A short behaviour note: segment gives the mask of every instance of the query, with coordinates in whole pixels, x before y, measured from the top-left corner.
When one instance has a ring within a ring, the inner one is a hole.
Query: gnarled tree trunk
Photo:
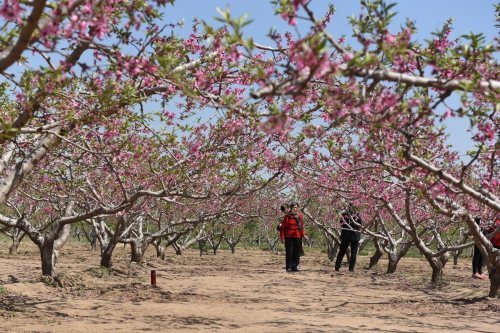
[[[108,242],[105,247],[103,247],[101,251],[101,255],[100,266],[107,268],[111,268],[113,263],[112,260],[112,255],[117,243],[116,239]]]
[[[54,272],[55,265],[54,246],[54,241],[52,240],[45,239],[41,247],[40,247],[42,275],[47,276],[52,276]]]
[[[434,284],[437,284],[442,282],[443,272],[443,268],[442,264],[438,261],[436,261],[436,264],[432,265],[431,264],[432,270],[431,282]]]
[[[151,237],[145,237],[141,239],[137,239],[130,242],[131,248],[131,262],[134,262],[139,264],[142,263],[144,256],[151,241]]]
[[[236,238],[233,232],[233,234],[232,237],[226,237],[225,235],[223,236],[226,241],[230,247],[232,255],[233,253],[234,255],[236,246],[239,243],[243,234],[244,233],[240,233]]]
[[[153,241],[152,242],[152,243],[156,250],[156,253],[157,257],[163,260],[165,259],[165,246],[162,245],[160,239],[158,239]]]
[[[395,273],[397,268],[397,265],[401,257],[400,257],[395,253],[389,253],[388,256],[388,262],[387,273],[390,274]]]
[[[4,233],[11,238],[12,242],[10,247],[9,248],[9,255],[15,254],[16,253],[22,239],[26,236],[26,232],[18,228],[11,228],[13,229],[9,232]]]
[[[66,242],[69,236],[71,227],[70,225],[66,225],[62,226],[56,225],[53,232],[49,232],[49,233],[44,239],[43,243],[39,246],[40,250],[41,257],[42,271],[42,275],[47,276],[53,276],[54,274],[58,256],[58,251]]]
[[[376,239],[374,239],[375,251],[375,253],[371,256],[369,264],[366,268],[368,270],[372,268],[377,265],[379,261],[382,257],[384,253],[381,248],[378,240]]]
[[[500,269],[497,269],[494,265],[491,270],[489,275],[490,281],[489,297],[497,297],[498,293],[498,290],[500,286]]]

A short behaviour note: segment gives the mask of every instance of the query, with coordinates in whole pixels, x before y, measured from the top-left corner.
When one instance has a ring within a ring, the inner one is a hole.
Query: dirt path
[[[439,288],[429,288],[430,269],[424,261],[406,258],[399,264],[398,273],[390,276],[383,273],[385,262],[380,263],[379,270],[369,271],[362,270],[368,259],[361,257],[356,273],[348,273],[345,266],[340,274],[333,272],[325,254],[310,251],[303,259],[301,273],[286,273],[283,269],[283,255],[264,251],[239,251],[233,255],[223,250],[218,254],[199,257],[198,252],[190,251],[180,256],[173,255],[163,262],[149,253],[143,266],[128,264],[127,254],[121,247],[115,258],[115,270],[110,273],[98,268],[99,257],[82,245],[69,245],[61,254],[58,269],[64,288],[52,287],[41,281],[38,255],[34,248],[22,249],[16,257],[9,257],[4,250],[0,256],[0,283],[4,291],[0,296],[0,332],[128,332],[141,331],[164,332],[418,332],[500,332],[500,301],[486,298],[488,282],[471,280],[468,261],[463,261],[457,269],[446,267],[444,285]],[[149,285],[150,269],[157,270],[157,288]]]

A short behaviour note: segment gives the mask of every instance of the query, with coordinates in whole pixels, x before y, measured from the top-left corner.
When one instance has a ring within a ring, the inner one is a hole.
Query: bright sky
[[[452,38],[472,32],[477,33],[483,33],[486,37],[487,42],[493,42],[494,37],[498,37],[498,28],[496,28],[495,6],[496,0],[395,0],[397,6],[393,9],[398,13],[393,22],[393,31],[397,31],[399,27],[405,23],[407,18],[415,21],[418,30],[416,37],[422,42],[433,38],[432,32],[437,31],[448,18],[454,18]],[[237,17],[247,14],[254,22],[245,28],[245,34],[261,44],[270,45],[270,41],[266,36],[270,28],[275,28],[280,32],[294,30],[278,17],[274,15],[273,7],[270,0],[177,0],[173,8],[169,6],[166,12],[165,21],[172,22],[184,20],[186,33],[189,31],[193,18],[197,17],[215,25],[221,25],[213,19],[218,16],[216,8],[229,8],[232,16]],[[352,31],[347,18],[352,15],[358,15],[360,11],[359,1],[353,0],[339,0],[335,1],[321,0],[312,0],[311,5],[318,18],[326,11],[329,3],[334,3],[336,11],[328,29],[333,36],[337,38],[344,35],[349,39]],[[472,134],[468,133],[468,122],[463,119],[449,118],[446,122],[450,136],[449,141],[462,156],[472,147],[470,138]],[[451,107],[456,107],[460,101],[452,95],[449,102]],[[299,30],[306,31],[308,26],[302,26],[299,20]]]
[[[495,19],[494,0],[408,0],[392,1],[388,0],[387,3],[396,2],[395,11],[399,12],[395,19],[395,27],[405,22],[407,17],[415,21],[419,30],[418,38],[426,39],[430,37],[430,33],[439,28],[448,18],[453,17],[455,30],[452,36],[457,36],[473,32],[482,32],[491,39],[498,35],[498,31],[495,27]],[[275,14],[270,0],[177,0],[173,8],[169,7],[165,19],[175,21],[183,19],[189,27],[190,23],[195,16],[212,23],[216,22],[212,19],[218,15],[216,8],[225,8],[229,7],[233,16],[240,16],[246,14],[255,21],[244,30],[259,42],[265,42],[267,33],[270,27],[274,27],[280,30],[289,29]],[[325,10],[329,3],[333,3],[337,10],[328,30],[335,36],[340,36],[344,34],[348,36],[352,33],[346,17],[359,13],[360,6],[358,0],[313,0],[311,5],[319,18]]]

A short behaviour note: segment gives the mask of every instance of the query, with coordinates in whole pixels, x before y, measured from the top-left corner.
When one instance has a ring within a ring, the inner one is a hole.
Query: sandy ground
[[[437,288],[430,287],[430,268],[425,261],[414,259],[403,259],[396,274],[384,275],[386,262],[382,261],[377,269],[368,271],[362,269],[369,259],[361,256],[355,273],[348,273],[345,266],[336,274],[324,253],[309,251],[302,261],[302,271],[297,273],[284,272],[284,254],[253,250],[241,250],[234,254],[225,251],[200,257],[198,251],[188,251],[181,256],[170,254],[164,262],[148,252],[142,266],[128,264],[128,252],[120,246],[115,256],[115,269],[110,272],[98,268],[99,257],[82,244],[70,244],[63,249],[57,268],[63,287],[54,287],[40,277],[40,264],[37,250],[26,242],[15,256],[7,256],[5,243],[0,248],[0,332],[133,332],[140,331],[163,332],[500,332],[500,300],[486,298],[489,282],[470,279],[469,259],[465,257],[457,268],[447,267],[443,284]],[[150,269],[157,271],[157,287],[150,286]]]

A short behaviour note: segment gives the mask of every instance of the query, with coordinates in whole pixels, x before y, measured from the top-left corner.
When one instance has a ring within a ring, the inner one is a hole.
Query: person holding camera
[[[299,270],[298,267],[300,263],[300,256],[302,245],[302,239],[305,235],[304,231],[302,214],[297,213],[299,207],[297,203],[292,203],[290,206],[290,210],[285,216],[280,228],[280,236],[281,242],[285,244],[286,260],[286,268],[287,272],[295,272]]]
[[[349,246],[351,247],[351,254],[349,262],[349,271],[354,271],[359,244],[361,237],[360,229],[362,222],[361,218],[357,212],[352,204],[349,204],[347,211],[343,212],[342,216],[340,221],[342,230],[340,237],[341,242],[335,265],[335,271],[339,271],[343,258],[346,253]]]

